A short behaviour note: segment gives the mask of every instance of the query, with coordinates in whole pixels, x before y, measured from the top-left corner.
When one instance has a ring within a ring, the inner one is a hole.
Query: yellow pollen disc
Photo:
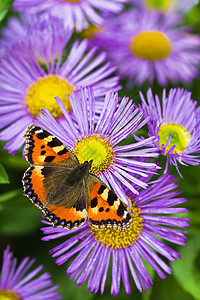
[[[63,115],[61,110],[56,102],[55,97],[58,96],[64,104],[68,112],[70,111],[71,107],[69,99],[68,94],[75,90],[75,87],[64,79],[57,75],[49,75],[43,78],[39,78],[37,82],[33,82],[26,91],[25,102],[28,106],[28,110],[32,115],[36,116],[44,108],[48,109],[51,114],[56,118]]]
[[[19,300],[23,299],[14,291],[6,290],[0,290],[0,300]]]
[[[166,143],[170,134],[172,135],[171,140],[169,144],[166,149],[166,153],[174,144],[176,146],[172,153],[177,153],[179,154],[183,152],[190,141],[191,140],[191,136],[184,126],[170,123],[163,125],[161,125],[158,133],[159,139],[159,146],[161,147],[162,144],[166,145]]]
[[[137,57],[141,59],[148,60],[157,60],[166,59],[170,54],[172,49],[172,45],[169,39],[162,33],[158,31],[151,31],[147,32],[142,32],[136,35],[132,40],[130,46],[130,48],[133,54]]]
[[[172,1],[170,0],[146,0],[146,2],[147,6],[148,6],[153,9],[158,9],[165,10],[169,9],[172,5]]]
[[[102,26],[98,26],[91,24],[93,25],[91,25],[87,28],[83,30],[81,34],[83,38],[89,39],[93,39],[91,38],[95,37],[96,34],[103,31],[104,29],[104,27]]]
[[[113,152],[113,148],[111,147],[111,143],[109,143],[109,140],[102,137],[97,136],[97,134],[92,135],[91,137],[87,136],[83,137],[82,139],[77,141],[73,150],[75,155],[76,155],[80,163],[85,163],[83,162],[93,160],[91,170],[90,168],[90,173],[96,174],[104,171],[109,168],[110,165],[113,161],[114,156]]]
[[[115,228],[97,228],[91,227],[91,231],[93,234],[95,239],[106,245],[108,247],[112,246],[111,247],[116,249],[121,248],[125,248],[133,244],[139,237],[140,233],[143,228],[142,221],[144,220],[139,216],[140,214],[140,209],[136,207],[134,203],[133,202],[131,209],[132,224],[131,226],[120,231],[119,229]]]

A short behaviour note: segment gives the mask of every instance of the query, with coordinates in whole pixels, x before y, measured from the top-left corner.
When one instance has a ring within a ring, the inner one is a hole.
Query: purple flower
[[[150,184],[146,190],[140,191],[139,195],[135,195],[126,188],[125,191],[131,202],[131,214],[133,222],[132,226],[121,231],[110,228],[98,229],[91,227],[86,223],[80,228],[70,231],[60,228],[54,228],[50,226],[42,228],[45,235],[42,239],[46,241],[67,236],[67,240],[50,251],[53,257],[57,257],[56,262],[59,266],[71,258],[71,262],[67,270],[67,274],[71,274],[70,279],[77,281],[77,285],[81,285],[88,279],[88,289],[92,292],[96,292],[100,289],[101,294],[104,292],[105,284],[108,274],[108,270],[109,264],[112,264],[112,273],[111,294],[116,296],[119,292],[121,278],[126,292],[129,295],[131,291],[129,280],[129,271],[139,291],[146,290],[153,284],[145,266],[144,261],[152,267],[159,276],[163,279],[165,278],[165,272],[171,275],[171,268],[166,264],[166,259],[173,262],[181,256],[178,253],[164,243],[163,239],[169,242],[184,246],[186,238],[183,234],[188,233],[182,229],[188,226],[189,219],[181,217],[178,215],[187,212],[186,208],[175,207],[187,200],[177,196],[181,193],[173,190],[178,186],[174,181],[174,177],[168,174],[164,174],[158,179]],[[44,221],[44,223],[50,225],[50,223]],[[165,261],[161,258],[165,257]],[[146,181],[150,178],[146,178]],[[173,214],[173,216],[167,215]]]
[[[101,45],[108,51],[110,58],[118,67],[119,74],[123,77],[128,78],[128,87],[132,88],[133,83],[141,85],[146,81],[152,83],[155,78],[161,85],[165,85],[170,81],[174,84],[180,81],[187,83],[192,81],[198,74],[198,68],[200,61],[200,40],[199,36],[188,33],[189,29],[179,27],[179,15],[170,12],[164,15],[159,12],[143,10],[133,9],[117,17],[112,19],[105,23],[105,30],[99,33],[96,38]]]
[[[72,31],[68,29],[65,29],[63,24],[61,20],[48,14],[44,14],[40,16],[32,16],[22,15],[20,19],[13,17],[9,19],[7,27],[3,29],[2,34],[2,38],[0,41],[1,50],[6,56],[6,49],[14,45],[22,43],[26,40],[27,49],[28,53],[27,56],[31,52],[36,59],[41,63],[45,64],[49,67],[49,63],[57,59],[62,57],[63,51],[71,36]]]
[[[5,55],[6,49],[16,43],[18,43],[26,39],[27,37],[27,30],[28,21],[26,17],[23,17],[22,20],[19,20],[19,19],[15,17],[12,17],[8,20],[7,27],[3,28],[2,30],[0,42],[0,52],[1,56]]]
[[[178,162],[183,165],[191,164],[192,165],[198,165],[200,161],[199,155],[197,156],[193,155],[200,152],[200,112],[199,108],[195,109],[197,102],[192,100],[191,99],[191,93],[183,89],[177,88],[179,89],[171,89],[167,98],[166,94],[166,89],[163,90],[162,101],[162,106],[157,95],[153,96],[151,89],[148,90],[147,95],[147,102],[141,92],[140,95],[142,102],[142,107],[147,115],[151,117],[148,123],[149,132],[149,136],[157,136],[157,141],[155,145],[160,150],[161,154],[167,157],[166,164],[166,171],[169,163],[175,166],[180,174],[177,163]]]
[[[33,14],[37,13],[46,12],[50,13],[53,15],[62,19],[66,27],[75,28],[78,32],[85,28],[91,23],[96,25],[100,25],[103,21],[102,13],[106,12],[111,13],[116,13],[120,12],[123,8],[123,3],[125,3],[129,0],[67,0],[49,0],[44,2],[43,0],[31,0],[33,1],[25,0],[14,0],[13,8],[19,11],[24,12],[28,14]]]
[[[29,257],[24,258],[17,268],[17,262],[16,258],[12,256],[12,251],[11,253],[9,245],[4,252],[0,280],[0,299],[33,300],[37,299],[44,300],[49,299],[47,300],[61,299],[59,292],[56,291],[57,286],[53,285],[53,283],[50,278],[50,275],[47,273],[40,275],[39,274],[43,267],[42,265],[38,267],[34,270],[30,271],[29,270],[35,261],[35,259],[29,259]]]
[[[157,147],[151,147],[154,141],[154,137],[148,138],[138,142],[134,142],[128,145],[120,145],[119,143],[141,128],[149,120],[143,118],[144,112],[135,106],[132,101],[125,97],[122,99],[120,104],[118,104],[119,99],[117,93],[108,92],[105,97],[99,117],[95,117],[96,110],[95,105],[96,101],[91,89],[84,88],[79,91],[74,92],[70,98],[70,102],[72,107],[74,122],[73,121],[60,99],[57,96],[57,102],[65,117],[59,125],[47,109],[44,109],[43,114],[40,114],[34,124],[50,132],[62,141],[66,146],[72,150],[77,157],[80,163],[87,161],[93,160],[90,172],[97,175],[106,184],[112,187],[120,199],[128,205],[127,196],[121,188],[120,181],[126,186],[131,189],[133,193],[138,193],[136,189],[130,183],[130,181],[144,188],[148,185],[144,181],[137,178],[138,173],[144,178],[147,177],[147,173],[156,172],[156,164],[145,162],[141,158],[152,157],[158,157]]]
[[[105,51],[96,56],[96,47],[88,47],[88,43],[85,39],[81,42],[76,41],[73,43],[68,41],[71,35],[71,31],[65,31],[60,21],[56,22],[56,17],[44,16],[39,20],[35,17],[33,25],[29,24],[28,28],[26,29],[27,43],[14,44],[11,48],[7,49],[5,55],[0,62],[1,67],[0,82],[0,130],[0,140],[4,140],[8,141],[5,147],[12,154],[16,152],[24,143],[23,137],[28,126],[32,124],[35,117],[44,107],[48,108],[55,118],[62,118],[62,113],[55,101],[55,96],[59,96],[64,103],[68,111],[72,111],[68,96],[72,90],[76,90],[83,86],[89,85],[93,87],[95,95],[97,98],[97,106],[101,107],[101,99],[107,91],[112,90],[116,91],[120,89],[120,85],[118,85],[119,77],[113,75],[116,68],[109,62],[105,62],[106,56]],[[66,46],[66,50],[62,49]]]
[[[168,0],[159,0],[161,1],[153,0],[131,0],[131,2],[138,7],[145,9],[159,10],[163,12],[172,11],[170,12],[177,11],[181,12],[183,13],[189,10],[195,5],[198,3],[198,0],[189,0],[191,1],[185,0],[172,0],[174,1]]]

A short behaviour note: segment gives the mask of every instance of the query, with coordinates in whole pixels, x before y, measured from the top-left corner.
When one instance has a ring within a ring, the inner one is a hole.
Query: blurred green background
[[[28,163],[22,158],[22,150],[13,156],[9,155],[7,151],[3,150],[4,142],[0,142],[0,231],[1,240],[0,247],[0,261],[2,258],[2,253],[8,243],[19,261],[26,256],[37,257],[37,262],[35,265],[43,264],[46,271],[50,272],[54,283],[60,286],[59,290],[64,299],[76,300],[83,299],[109,299],[114,296],[110,296],[111,276],[106,280],[106,288],[102,297],[99,292],[95,295],[87,291],[87,283],[79,287],[77,287],[75,282],[71,281],[65,273],[70,261],[62,266],[58,266],[54,263],[55,259],[51,258],[47,251],[64,241],[61,239],[48,242],[41,241],[42,233],[40,230],[41,224],[41,213],[27,198],[22,195],[22,185],[21,180],[24,172],[28,167]],[[151,299],[168,300],[178,299],[187,300],[200,300],[200,167],[190,167],[179,167],[184,179],[180,178],[174,169],[170,170],[177,178],[179,185],[179,189],[183,191],[182,196],[189,200],[184,205],[190,212],[184,216],[191,218],[190,226],[188,230],[188,241],[185,247],[170,245],[181,254],[182,259],[177,259],[175,263],[170,263],[173,273],[171,276],[167,274],[165,280],[160,279],[152,270],[148,268],[155,285],[146,292],[140,293],[136,288],[131,276],[129,276],[131,285],[131,296],[126,295],[122,283],[119,295],[114,297],[116,300],[120,299],[138,299],[147,300]],[[200,4],[185,15],[184,24],[193,26],[194,32],[200,34]],[[12,13],[9,8],[12,1],[6,0],[0,0],[0,29],[6,26],[7,21]],[[200,106],[200,79],[198,78],[189,86],[183,86],[191,92],[193,100],[197,100]],[[120,91],[120,97],[125,95],[134,99],[137,104],[139,100],[138,93],[138,88],[134,87],[132,91],[128,91],[124,90]],[[161,94],[163,89],[155,82],[152,87],[154,93]],[[145,94],[149,86],[146,85],[139,89]],[[167,86],[167,91],[172,86]]]

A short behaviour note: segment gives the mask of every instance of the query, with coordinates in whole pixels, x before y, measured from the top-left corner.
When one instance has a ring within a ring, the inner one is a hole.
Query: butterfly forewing
[[[43,165],[41,166],[48,165],[54,163],[58,164],[63,162],[63,160],[65,164],[73,164],[74,162],[78,163],[76,156],[72,154],[72,153],[61,141],[51,134],[45,130],[39,127],[35,126],[29,126],[29,127],[25,135],[26,141],[26,145],[25,156],[28,162],[33,165]]]

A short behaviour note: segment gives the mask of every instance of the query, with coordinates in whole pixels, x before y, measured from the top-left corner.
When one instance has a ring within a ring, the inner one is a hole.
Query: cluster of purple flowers
[[[178,206],[186,201],[175,188],[179,187],[174,176],[170,175],[170,169],[175,167],[181,177],[179,165],[198,165],[200,161],[200,109],[191,98],[191,93],[181,88],[173,88],[178,82],[189,83],[198,76],[198,68],[200,64],[200,38],[192,32],[191,28],[180,26],[184,13],[196,2],[177,1],[170,7],[159,6],[157,10],[143,0],[47,0],[14,0],[13,9],[21,13],[19,18],[11,17],[2,33],[0,44],[0,140],[6,141],[5,149],[14,155],[24,144],[24,135],[28,126],[33,124],[47,130],[65,144],[77,157],[80,163],[93,159],[91,172],[107,185],[129,208],[133,225],[120,231],[116,228],[93,228],[87,221],[84,225],[70,231],[61,227],[54,228],[50,222],[42,221],[47,226],[41,229],[45,235],[42,239],[46,241],[63,237],[67,237],[66,241],[51,250],[52,257],[57,257],[56,262],[59,266],[75,256],[68,267],[67,274],[80,285],[88,280],[87,288],[92,292],[104,292],[110,264],[112,272],[111,295],[119,294],[121,278],[127,295],[131,293],[130,280],[131,275],[139,291],[145,291],[153,284],[145,266],[144,261],[152,267],[161,278],[165,278],[165,272],[171,275],[171,270],[165,260],[173,261],[181,256],[167,244],[168,242],[184,246],[189,219],[180,215],[188,210]],[[0,285],[0,296],[10,299],[61,299],[47,273],[33,279],[40,271],[42,266],[25,275],[34,261],[25,258],[16,270],[16,260],[7,248],[4,253]],[[128,89],[157,81],[162,86],[166,86],[170,81],[173,86],[169,91],[162,89],[162,100],[149,89],[145,95],[139,91],[140,105],[136,105],[132,99],[117,96],[122,86],[121,79],[126,81]],[[166,165],[163,169],[156,160],[160,155],[165,157]],[[148,137],[140,136],[146,125],[148,129]],[[123,12],[127,2],[132,7]],[[87,30],[89,39],[84,39]]]
[[[51,300],[56,299],[61,299],[60,293],[56,291],[57,286],[53,285],[49,273],[39,274],[43,268],[42,265],[31,271],[30,270],[36,259],[31,259],[28,257],[24,258],[21,263],[17,267],[17,259],[13,255],[8,245],[4,252],[2,265],[0,277],[0,299],[22,300],[47,299]]]

